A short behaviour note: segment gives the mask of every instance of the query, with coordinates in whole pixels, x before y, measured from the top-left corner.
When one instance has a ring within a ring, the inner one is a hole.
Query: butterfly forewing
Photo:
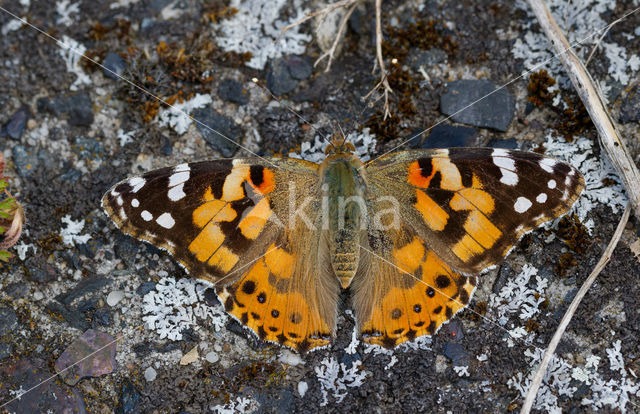
[[[441,150],[408,151],[391,154],[367,165],[367,170],[374,192],[398,198],[402,217],[407,225],[411,226],[436,254],[454,269],[464,273],[477,273],[499,262],[525,233],[545,222],[564,214],[576,200],[585,185],[582,175],[569,164],[536,153],[485,148],[454,148]]]

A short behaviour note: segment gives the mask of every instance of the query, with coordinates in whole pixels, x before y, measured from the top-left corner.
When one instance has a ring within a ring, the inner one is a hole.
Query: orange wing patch
[[[306,297],[308,292],[296,291],[292,286],[293,257],[283,249],[272,244],[265,255],[257,261],[239,281],[221,291],[219,296],[227,311],[262,339],[267,341],[276,342],[302,352],[315,348],[328,345],[331,339],[331,330],[318,311],[312,305],[313,301]]]
[[[423,335],[433,335],[443,323],[452,318],[455,313],[467,305],[474,290],[476,281],[474,277],[466,277],[453,271],[430,250],[425,247],[424,242],[415,236],[409,243],[393,251],[393,265],[378,262],[382,276],[393,285],[385,292],[376,291],[376,298],[369,318],[361,323],[361,329],[364,341],[389,348]],[[374,282],[383,286],[382,280]]]

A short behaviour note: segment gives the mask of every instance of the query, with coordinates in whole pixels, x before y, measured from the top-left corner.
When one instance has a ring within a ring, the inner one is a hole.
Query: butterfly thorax
[[[365,192],[365,179],[362,173],[362,163],[359,158],[344,148],[344,152],[339,150],[327,157],[320,170],[320,177],[322,181],[323,202],[323,227],[328,233],[328,240],[332,266],[335,274],[343,288],[347,288],[355,275],[360,257],[360,240],[363,233],[366,229],[366,208],[364,196]]]

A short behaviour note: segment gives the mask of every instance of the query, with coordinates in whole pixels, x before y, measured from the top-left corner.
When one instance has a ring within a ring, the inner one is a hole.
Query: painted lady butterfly
[[[168,251],[194,276],[213,283],[227,311],[264,340],[277,342],[302,352],[329,344],[335,333],[340,290],[349,288],[358,328],[365,342],[391,347],[423,335],[433,335],[440,326],[468,304],[477,283],[475,275],[502,260],[526,232],[565,213],[576,200],[585,185],[582,175],[569,164],[534,153],[487,148],[459,148],[395,152],[365,163],[353,154],[354,146],[336,138],[328,147],[326,159],[321,164],[281,157],[202,161],[161,169],[117,183],[101,200],[105,211],[124,232]]]

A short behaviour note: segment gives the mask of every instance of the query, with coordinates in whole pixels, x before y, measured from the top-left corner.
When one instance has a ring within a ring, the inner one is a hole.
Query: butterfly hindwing
[[[390,229],[384,232],[376,232],[377,236],[370,237],[368,246],[363,252],[361,265],[352,284],[354,308],[359,328],[365,342],[390,348],[424,335],[433,335],[440,326],[468,304],[476,285],[475,276],[467,277],[451,270],[409,227],[402,225],[399,229]]]

